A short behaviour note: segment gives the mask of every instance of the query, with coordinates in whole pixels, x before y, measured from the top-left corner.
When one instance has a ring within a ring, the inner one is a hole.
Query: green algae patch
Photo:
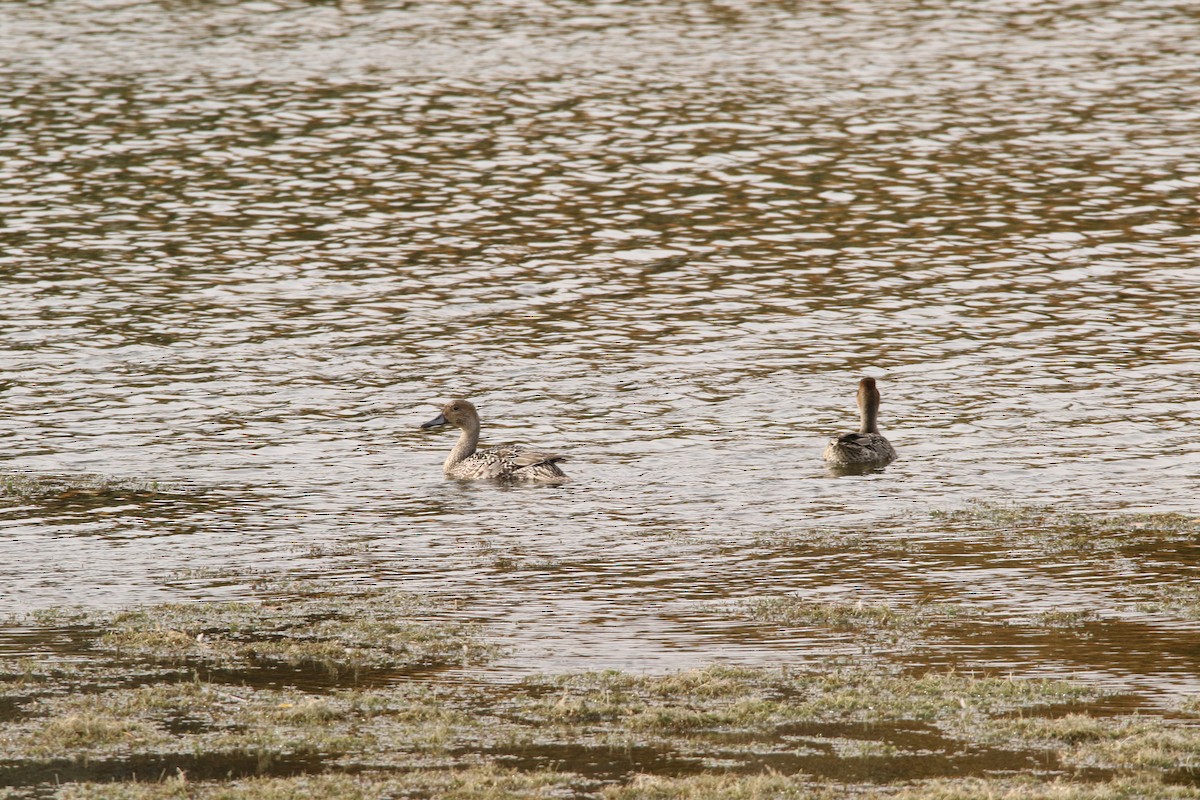
[[[135,656],[163,662],[186,662],[224,669],[263,667],[315,668],[333,676],[367,670],[397,671],[431,665],[481,663],[495,651],[481,640],[478,626],[418,619],[434,611],[428,602],[415,595],[387,589],[340,589],[336,592],[321,591],[311,583],[268,585],[269,597],[260,601],[158,605],[91,620],[106,629],[96,646],[122,656]]]

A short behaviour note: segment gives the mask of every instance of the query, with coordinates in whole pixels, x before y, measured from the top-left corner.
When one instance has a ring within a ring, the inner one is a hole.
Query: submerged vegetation
[[[132,479],[119,479],[100,475],[84,477],[75,476],[65,478],[36,474],[6,473],[0,475],[0,495],[21,499],[68,499],[102,497],[116,497],[145,498],[170,492],[158,482]]]
[[[759,599],[738,604],[728,610],[756,620],[790,626],[806,626],[826,628],[830,630],[897,634],[925,630],[936,624],[980,616],[980,610],[956,603],[930,602],[899,603],[827,600],[811,600],[797,597],[785,596]]]
[[[1149,543],[1158,544],[1193,540],[1200,532],[1200,521],[1193,517],[1177,514],[1102,515],[1060,511],[1051,507],[977,502],[960,509],[933,512],[934,517],[951,524],[977,528],[981,522],[989,535],[998,535],[1027,544],[1036,544],[1052,550],[1070,547],[1087,551],[1118,551]]]
[[[270,586],[271,599],[258,602],[240,602],[160,605],[150,609],[125,611],[102,621],[106,632],[96,644],[101,649],[169,662],[185,662],[226,669],[272,666],[319,669],[334,677],[346,672],[356,675],[364,670],[407,670],[449,663],[467,663],[481,660],[489,651],[472,626],[443,622],[432,624],[418,620],[427,609],[419,597],[395,591],[340,587],[337,593],[323,592],[311,583]]]
[[[1166,613],[1184,617],[1193,620],[1200,620],[1200,586],[1190,584],[1165,586],[1156,590],[1152,597],[1139,605],[1139,609],[1154,613]]]
[[[1005,634],[1023,642],[1064,642],[1101,634],[1111,619],[1088,608],[1004,610],[921,595],[765,595],[715,609],[766,632],[823,631],[830,637],[882,643],[881,648],[774,666],[717,665],[659,675],[609,671],[517,676],[487,667],[504,652],[486,627],[461,621],[453,607],[426,597],[376,587],[268,581],[252,584],[253,601],[155,605],[111,613],[68,609],[36,614],[18,624],[56,632],[56,650],[42,658],[0,660],[0,798],[373,798],[377,797],[502,798],[882,798],[1115,800],[1119,798],[1200,798],[1200,697],[1178,697],[1168,704],[1147,702],[1105,682],[1023,675],[960,659],[954,664],[915,657],[953,642],[985,642]],[[938,518],[961,524],[969,513],[1004,536],[1015,536],[1025,517],[1041,526],[1021,536],[1112,538],[1115,549],[1144,546],[1144,537],[1183,542],[1192,528],[1190,520],[1057,519],[1043,511],[981,507]],[[1169,614],[1186,625],[1194,616],[1195,592],[1185,585],[1152,584],[1130,594],[1143,604],[1132,613]],[[697,614],[713,614],[713,606],[697,602]]]

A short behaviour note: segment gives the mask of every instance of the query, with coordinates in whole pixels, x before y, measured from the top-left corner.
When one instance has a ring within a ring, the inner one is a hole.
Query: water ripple
[[[158,500],[18,497],[0,515],[13,566],[0,605],[18,610],[70,601],[103,604],[233,594],[237,570],[281,571],[461,591],[477,615],[514,626],[529,664],[677,664],[715,652],[770,657],[800,640],[765,638],[697,607],[707,600],[836,585],[895,590],[914,570],[950,591],[983,593],[999,606],[1086,603],[1118,613],[1123,574],[1084,559],[1076,572],[1048,571],[1037,553],[1000,567],[990,551],[963,560],[901,556],[885,569],[864,554],[764,552],[751,544],[764,534],[825,530],[944,537],[918,515],[980,498],[1087,510],[1195,511],[1199,272],[1200,112],[1197,19],[1186,3],[892,3],[530,3],[74,2],[3,5],[0,265],[6,290],[0,359],[6,475],[12,480],[130,479],[183,487]],[[570,452],[573,485],[531,492],[446,484],[438,469],[450,437],[416,431],[436,402],[458,394],[479,400],[489,439],[529,441]],[[865,371],[882,377],[884,426],[903,457],[885,472],[853,479],[830,475],[818,460],[825,438],[854,424],[853,384]]]

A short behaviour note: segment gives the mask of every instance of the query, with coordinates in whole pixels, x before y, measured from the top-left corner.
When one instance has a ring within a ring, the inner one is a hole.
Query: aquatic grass
[[[151,480],[121,478],[99,475],[59,476],[23,473],[0,474],[0,495],[24,500],[39,501],[90,501],[98,499],[151,499],[156,497],[180,494],[179,488]]]
[[[0,736],[3,751],[22,758],[110,758],[135,752],[143,754],[189,753],[199,747],[211,752],[244,752],[270,745],[281,753],[298,751],[335,752],[360,743],[330,723],[355,716],[347,704],[334,699],[267,690],[236,693],[208,683],[190,681],[149,685],[94,694],[63,694],[40,698],[22,708],[23,718],[7,726]],[[190,733],[183,736],[173,729],[185,720]]]
[[[852,721],[938,720],[969,715],[986,716],[1021,708],[1094,700],[1103,694],[1100,689],[1068,681],[968,675],[950,672],[928,672],[922,675],[890,674],[877,669],[853,668],[801,672],[761,669],[751,670],[717,667],[658,677],[606,672],[529,679],[525,684],[534,698],[521,709],[539,721],[549,723],[590,724],[620,722],[638,730],[675,730],[717,727],[744,729],[770,727],[799,720]]]
[[[326,559],[343,558],[349,556],[358,556],[372,552],[375,545],[372,541],[333,544],[319,544],[313,543],[295,544],[290,547],[292,551],[301,554],[304,558],[317,559]]]
[[[304,800],[314,797],[336,797],[340,800],[373,800],[380,797],[436,797],[445,800],[514,800],[521,798],[595,797],[599,800],[840,800],[851,797],[867,800],[1099,800],[1194,800],[1200,797],[1200,788],[1193,785],[1172,785],[1145,774],[1099,782],[1075,782],[1034,777],[956,778],[919,781],[900,786],[836,783],[774,773],[752,775],[704,774],[683,777],[638,775],[627,782],[598,786],[573,773],[553,770],[515,770],[487,765],[463,769],[421,769],[402,773],[376,772],[245,778],[226,782],[188,780],[187,775],[174,775],[159,781],[63,784],[54,795],[59,800]]]
[[[816,781],[799,776],[787,776],[776,774],[754,775],[716,774],[704,774],[682,777],[639,775],[626,784],[606,787],[600,796],[605,800],[837,800],[851,796],[848,792],[849,787],[838,785],[821,785]],[[855,791],[854,797],[871,796]]]
[[[842,800],[846,798],[904,800],[1144,800],[1149,797],[1167,800],[1194,800],[1200,797],[1200,786],[1165,784],[1153,775],[1137,775],[1101,782],[1075,782],[1058,779],[1040,779],[1035,776],[989,778],[948,778],[910,782],[900,786],[863,784],[850,785],[817,781],[804,777],[768,773],[758,775],[708,774],[680,777],[641,775],[626,784],[605,787],[600,796],[605,800]]]
[[[971,501],[961,508],[931,510],[933,518],[955,521],[967,520],[972,521],[981,520],[1000,525],[1025,527],[1030,525],[1046,529],[1065,528],[1094,531],[1117,532],[1174,533],[1196,532],[1200,523],[1195,517],[1177,513],[1150,514],[1130,513],[1113,514],[1066,511],[1043,505],[1009,504],[985,501]]]
[[[1099,687],[1064,680],[1019,678],[1010,676],[984,675],[930,671],[917,676],[888,674],[873,670],[859,669],[815,674],[800,683],[813,715],[871,721],[908,719],[925,721],[946,720],[960,721],[969,717],[987,717],[1021,708],[1032,708],[1063,703],[1091,702],[1105,694]]]
[[[168,580],[174,583],[191,581],[247,583],[262,577],[253,570],[249,570],[241,566],[217,567],[201,566],[174,570],[168,574]]]
[[[996,720],[989,727],[995,734],[1001,734],[1026,744],[1033,742],[1041,744],[1073,744],[1101,739],[1113,735],[1115,730],[1123,729],[1123,724],[1115,722],[1115,718],[1098,717],[1081,713],[1071,713],[1057,717],[1030,717]]]
[[[736,666],[715,665],[704,668],[675,672],[655,676],[641,675],[615,670],[588,672],[529,679],[532,685],[571,686],[595,687],[602,691],[615,693],[632,692],[667,698],[685,696],[713,698],[742,696],[752,687],[760,683],[765,673],[760,669]]]
[[[979,501],[957,509],[931,511],[931,516],[936,520],[971,527],[986,526],[990,533],[1011,537],[1028,544],[1034,544],[1053,550],[1069,549],[1081,552],[1109,551],[1136,546],[1145,543],[1186,540],[1200,534],[1200,519],[1182,514],[1093,514],[1059,510],[1048,506],[1000,504]]]
[[[40,730],[32,752],[54,752],[95,750],[120,744],[143,747],[161,737],[159,732],[142,723],[122,718],[113,714],[73,714],[66,716],[50,718]]]
[[[754,547],[770,549],[804,547],[813,550],[835,553],[867,553],[877,556],[884,554],[900,556],[908,555],[921,548],[921,544],[910,538],[893,536],[881,538],[879,534],[838,528],[819,528],[815,529],[783,530],[760,532],[754,535],[751,541]]]
[[[828,784],[830,778],[884,769],[905,775],[906,763],[922,764],[925,775],[977,763],[1021,764],[1024,752],[1043,759],[1051,779],[1087,774],[1116,798],[1135,774],[1144,788],[1190,764],[1183,756],[1196,745],[1183,723],[1147,717],[1132,721],[1086,715],[1090,704],[1106,694],[1100,685],[961,671],[909,672],[877,662],[860,664],[845,658],[799,669],[719,665],[660,674],[609,671],[530,676],[516,681],[442,679],[435,671],[408,678],[393,669],[386,681],[356,682],[347,674],[328,682],[289,682],[290,673],[262,673],[262,665],[284,663],[270,645],[313,642],[332,648],[371,649],[386,624],[433,625],[438,606],[425,598],[374,589],[352,589],[333,595],[306,583],[261,582],[264,599],[247,603],[176,604],[98,615],[110,625],[91,634],[103,647],[90,651],[84,670],[31,660],[0,662],[0,694],[6,717],[0,728],[0,781],[24,781],[61,797],[224,797],[377,796],[491,798],[524,797],[885,797],[923,789],[944,797],[1037,797],[1035,786],[1059,793],[1060,783],[944,780],[940,783]],[[425,652],[405,638],[406,658]],[[148,774],[172,776],[158,782],[137,779]],[[399,656],[385,651],[381,659],[401,664]],[[196,664],[222,664],[222,670],[202,670]]]
[[[16,659],[0,659],[0,700],[19,705],[32,699],[84,692],[92,694],[135,684],[178,679],[186,673],[177,668],[143,664],[123,666],[119,669],[94,659],[89,661],[24,658]]]
[[[486,792],[557,791],[580,786],[580,777],[540,776],[534,784],[510,784],[486,772],[484,781],[461,780],[463,773],[542,751],[557,756],[566,771],[583,774],[600,768],[608,782],[626,783],[618,754],[636,752],[725,769],[807,752],[813,757],[897,759],[916,757],[888,739],[891,721],[921,719],[958,733],[977,731],[1001,714],[1088,701],[1099,694],[1094,688],[1064,682],[952,673],[912,675],[869,668],[794,670],[716,666],[661,675],[636,675],[615,671],[531,677],[510,685],[413,681],[378,688],[341,688],[329,692],[230,685],[195,679],[86,693],[56,693],[23,703],[19,718],[0,732],[0,748],[12,762],[49,765],[62,758],[78,764],[79,778],[88,776],[87,760],[124,760],[133,775],[140,760],[187,765],[197,758],[271,772],[272,764],[308,764],[304,771],[337,769],[418,771],[436,765],[445,769],[435,783],[428,774],[415,784],[388,771],[387,777],[353,778],[376,791],[428,791],[437,796],[490,797]],[[294,785],[280,777],[188,784],[187,797],[254,796],[235,792],[286,792],[316,785],[306,778]],[[54,720],[101,718],[106,725],[93,731],[56,727]],[[839,733],[847,722],[870,724],[878,735],[850,740]],[[120,791],[151,798],[167,788],[125,780]],[[728,787],[732,797],[773,784],[762,775]],[[788,792],[808,790],[803,778],[788,778]],[[797,724],[806,732],[800,742],[782,735]],[[76,787],[77,796],[124,796]],[[525,768],[530,775],[542,769],[534,759]],[[823,742],[828,751],[811,749],[808,740]],[[710,784],[679,784],[687,791]]]
[[[1055,718],[1032,717],[989,721],[984,732],[994,740],[1005,740],[1025,746],[1036,746],[1054,750],[1061,763],[1079,768],[1090,767],[1124,771],[1200,771],[1200,719],[1166,719],[1155,716],[1127,715],[1101,717],[1086,713],[1074,713]]]
[[[1084,627],[1089,624],[1098,621],[1101,617],[1093,610],[1071,610],[1051,609],[1035,614],[1032,618],[1033,624],[1038,627],[1063,629]]]
[[[789,626],[819,627],[839,631],[915,632],[927,629],[931,626],[968,618],[978,618],[982,611],[961,604],[945,602],[875,603],[864,601],[818,600],[789,596],[750,600],[726,607],[726,611],[758,621]]]
[[[374,800],[381,797],[435,797],[447,800],[516,800],[520,798],[560,798],[573,795],[589,783],[570,773],[548,770],[525,771],[485,765],[457,770],[415,770],[403,773],[377,772],[246,778],[227,782],[189,781],[185,775],[174,775],[160,782],[90,783],[67,785],[56,795],[61,800],[253,800],[310,800],[314,798],[337,798],[341,800]]]
[[[813,675],[801,680],[782,672],[716,668],[654,677],[609,673],[556,676],[530,682],[497,698],[483,689],[417,684],[371,690],[343,690],[327,696],[244,689],[224,689],[208,684],[107,694],[102,703],[111,710],[166,730],[169,720],[191,719],[194,733],[179,737],[165,750],[237,753],[264,752],[280,757],[297,753],[324,753],[366,768],[411,765],[422,753],[465,756],[477,752],[521,752],[531,746],[573,742],[599,748],[654,747],[698,756],[711,750],[709,735],[740,731],[753,737],[741,746],[748,751],[777,749],[781,725],[853,719],[876,721],[920,716],[942,720],[1082,696],[1042,682],[1033,693],[1019,681],[978,678],[949,678],[957,692],[945,692],[945,681],[893,676],[892,697],[865,671],[828,682]],[[90,713],[92,705],[59,701],[53,714]],[[803,686],[811,697],[791,697]]]
[[[1125,770],[1200,771],[1200,728],[1196,724],[1182,725],[1157,719],[1122,718],[1111,722],[1088,739],[1073,742],[1071,747],[1059,753],[1064,762],[1084,766],[1099,766]]]
[[[95,612],[88,609],[76,607],[55,607],[57,608],[36,609],[23,618],[18,618],[14,621],[31,621],[41,627],[57,627],[61,628],[85,626],[93,619]]]
[[[1194,800],[1200,797],[1200,786],[1165,783],[1156,775],[1135,775],[1118,777],[1108,781],[1086,782],[1063,779],[1042,780],[1035,776],[1026,776],[1003,778],[959,778],[924,781],[905,787],[898,792],[886,795],[894,800],[1148,800]]]
[[[154,749],[169,743],[170,735],[127,704],[120,703],[121,691],[109,691],[95,694],[69,694],[64,692],[21,698],[18,716],[0,728],[0,751],[10,759],[66,758],[77,759],[102,753],[129,752],[133,749]]]
[[[62,664],[29,657],[23,657],[18,659],[0,659],[0,695],[45,685],[53,679],[85,672],[84,665],[68,662]]]
[[[1157,588],[1151,599],[1142,602],[1137,605],[1138,610],[1153,613],[1165,613],[1191,620],[1200,620],[1200,586],[1193,584],[1177,584]]]
[[[170,661],[192,661],[230,670],[252,666],[313,667],[333,676],[365,670],[400,669],[435,663],[461,664],[481,662],[494,653],[496,648],[483,642],[478,626],[449,622],[419,621],[411,617],[432,612],[432,606],[418,596],[388,589],[340,589],[334,594],[310,584],[266,584],[272,597],[260,601],[161,605],[93,617],[90,623],[108,629],[98,642],[98,647],[123,655]]]

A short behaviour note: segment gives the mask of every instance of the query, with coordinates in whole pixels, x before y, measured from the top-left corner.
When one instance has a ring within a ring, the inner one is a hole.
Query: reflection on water
[[[37,491],[12,492],[1,513],[8,571],[0,602],[5,610],[237,595],[246,585],[229,575],[262,570],[447,593],[512,639],[512,668],[685,666],[714,659],[815,658],[845,642],[757,628],[705,610],[706,604],[763,595],[830,591],[962,597],[996,611],[1091,608],[1107,621],[1094,649],[1062,654],[1037,638],[965,652],[985,663],[1187,686],[1198,665],[1168,621],[1129,613],[1125,584],[1195,577],[1194,550],[1135,575],[1125,560],[997,548],[975,529],[950,529],[924,512],[985,498],[1087,511],[1196,511],[1200,169],[1200,26],[1189,3],[1081,3],[593,3],[2,2],[4,99],[0,154],[4,472],[12,481],[87,481],[90,474],[162,485],[78,502]],[[570,454],[571,485],[527,490],[446,482],[439,467],[451,442],[416,429],[450,395],[477,399],[492,443],[523,441]],[[853,420],[853,384],[865,372],[881,378],[881,426],[902,456],[884,471],[839,477],[821,464],[823,443]],[[872,545],[820,547],[802,543],[824,532],[867,535]]]

